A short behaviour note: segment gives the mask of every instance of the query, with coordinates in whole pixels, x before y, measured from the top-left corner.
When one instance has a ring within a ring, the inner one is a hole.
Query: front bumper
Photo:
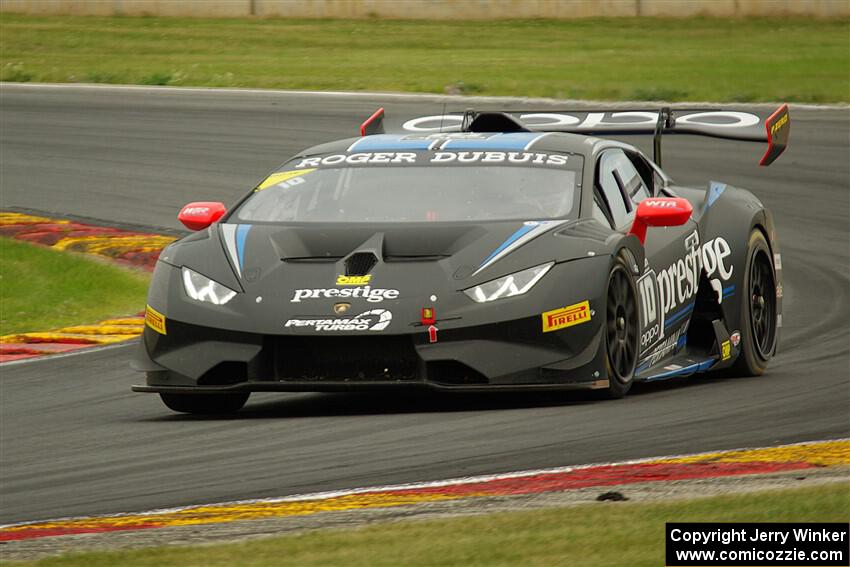
[[[602,328],[596,322],[541,336],[538,317],[527,320],[472,327],[441,330],[438,343],[430,343],[425,329],[398,335],[356,335],[334,336],[264,335],[204,327],[169,320],[167,336],[146,327],[143,340],[132,364],[133,368],[147,373],[147,384],[131,387],[136,392],[206,393],[243,391],[338,391],[391,389],[401,387],[422,387],[441,390],[605,388],[604,349],[600,348]]]

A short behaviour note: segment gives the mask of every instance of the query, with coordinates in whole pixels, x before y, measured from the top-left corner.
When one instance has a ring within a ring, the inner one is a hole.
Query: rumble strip
[[[433,502],[499,496],[526,495],[591,487],[750,475],[850,465],[850,438],[765,448],[746,449],[646,459],[617,463],[577,466],[454,479],[434,482],[355,489],[322,493],[155,510],[140,513],[58,519],[0,526],[0,542],[78,534],[141,530],[180,526],[219,524],[228,522],[311,515],[323,512],[359,510],[404,506]]]
[[[173,241],[176,237],[99,226],[8,211],[0,211],[0,236],[63,250],[97,255],[122,264],[152,270],[162,248]],[[131,339],[140,335],[144,327],[144,313],[128,317],[105,320],[92,325],[79,325],[42,332],[33,332],[0,336],[0,363],[33,358],[51,354],[62,353],[94,346],[111,344]]]

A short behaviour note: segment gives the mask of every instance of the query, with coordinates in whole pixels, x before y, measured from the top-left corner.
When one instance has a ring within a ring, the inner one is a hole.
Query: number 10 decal
[[[637,281],[638,292],[640,297],[641,327],[640,349],[641,353],[646,351],[663,337],[662,328],[662,321],[659,320],[659,294],[656,275],[654,270],[650,269]]]

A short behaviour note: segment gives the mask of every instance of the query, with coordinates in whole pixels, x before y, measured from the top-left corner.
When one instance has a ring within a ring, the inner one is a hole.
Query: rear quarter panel
[[[750,234],[755,230],[761,231],[767,240],[772,253],[777,285],[777,321],[780,328],[782,321],[782,267],[778,241],[773,216],[752,192],[723,183],[712,182],[708,191],[675,187],[675,192],[690,200],[694,208],[693,218],[697,221],[700,245],[702,249],[702,267],[713,286],[721,295],[720,307],[730,333],[741,329],[743,322],[743,309],[747,308],[746,285],[746,264]]]

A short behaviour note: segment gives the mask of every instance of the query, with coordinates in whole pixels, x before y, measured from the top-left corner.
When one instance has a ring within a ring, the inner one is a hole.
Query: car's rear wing
[[[520,131],[561,132],[601,135],[653,134],[654,138],[654,161],[660,165],[661,157],[661,138],[663,134],[690,134],[746,141],[765,142],[769,145],[758,165],[767,166],[777,159],[787,146],[790,130],[790,114],[786,103],[772,113],[711,108],[673,108],[606,110],[564,110],[480,111],[468,110],[462,113],[452,113],[416,118],[405,123],[404,129],[421,133],[454,132],[516,132]],[[361,125],[361,135],[383,133],[383,109],[380,109]]]
[[[468,132],[495,132],[523,131],[564,132],[605,135],[654,134],[654,159],[660,166],[661,154],[660,142],[662,134],[690,134],[745,141],[767,142],[768,148],[758,165],[766,166],[776,160],[786,147],[790,131],[790,116],[787,104],[783,104],[771,114],[711,108],[676,108],[613,110],[552,111],[490,111],[478,112],[468,109],[463,115],[458,130]]]

